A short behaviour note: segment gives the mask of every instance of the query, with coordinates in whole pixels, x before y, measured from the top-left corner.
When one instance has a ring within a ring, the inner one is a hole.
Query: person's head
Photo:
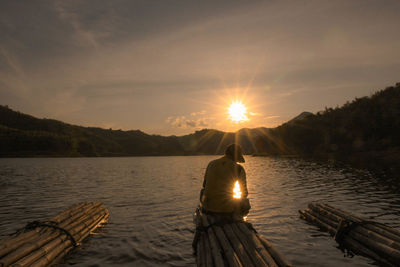
[[[232,144],[228,146],[225,151],[225,155],[231,159],[236,162],[241,162],[241,163],[245,162],[242,152],[242,150],[240,146],[236,144]]]

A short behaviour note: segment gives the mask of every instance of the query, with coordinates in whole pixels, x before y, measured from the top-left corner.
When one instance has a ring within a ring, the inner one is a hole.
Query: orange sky
[[[120,129],[140,129],[148,133],[168,135],[182,135],[204,127],[231,131],[244,127],[274,127],[306,111],[314,112],[336,106],[399,82],[400,64],[400,36],[398,32],[400,21],[400,1],[354,1],[106,1],[1,1],[0,7],[0,104],[39,117],[52,118],[75,124]],[[233,123],[228,119],[227,108],[233,100],[241,100],[248,108],[248,121],[244,123]]]

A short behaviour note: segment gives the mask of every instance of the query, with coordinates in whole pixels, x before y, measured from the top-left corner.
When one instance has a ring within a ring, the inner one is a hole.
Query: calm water
[[[29,221],[49,218],[73,203],[84,201],[101,200],[110,211],[110,221],[101,234],[93,236],[69,257],[66,264],[79,266],[195,266],[191,248],[193,233],[192,214],[198,202],[199,191],[207,163],[217,157],[209,156],[195,157],[84,158],[52,159],[0,159],[0,238],[22,227]],[[252,209],[248,218],[259,232],[268,239],[296,266],[374,266],[373,261],[362,257],[345,258],[329,235],[299,219],[297,210],[305,208],[310,201],[321,200],[363,216],[400,228],[400,188],[383,182],[377,177],[355,171],[334,168],[296,159],[284,159],[247,157],[246,167]]]

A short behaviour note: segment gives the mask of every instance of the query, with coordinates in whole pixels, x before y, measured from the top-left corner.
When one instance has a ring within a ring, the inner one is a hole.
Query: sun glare
[[[234,186],[233,193],[234,193],[233,197],[237,199],[240,199],[242,194],[240,188],[239,182],[237,181],[236,181]]]
[[[235,101],[230,105],[228,109],[229,117],[232,121],[237,122],[241,122],[249,120],[247,116],[247,109],[241,101]]]

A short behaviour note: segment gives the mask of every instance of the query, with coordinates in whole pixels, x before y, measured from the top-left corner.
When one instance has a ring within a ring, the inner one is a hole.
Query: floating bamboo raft
[[[31,222],[23,229],[0,241],[0,267],[13,266],[32,266],[36,267],[53,265],[61,259],[71,250],[86,238],[98,227],[107,222],[109,214],[107,210],[101,202],[84,202],[72,206],[64,211],[44,222]]]
[[[291,266],[273,246],[271,243],[257,234],[250,224],[242,220],[228,223],[222,223],[213,216],[201,212],[198,207],[195,213],[196,234],[193,243],[193,247],[196,253],[196,258],[197,266],[206,267],[214,266],[219,267],[229,266],[232,267],[270,266],[279,267],[287,267]]]
[[[341,248],[344,248],[353,253],[369,257],[383,265],[388,266],[400,266],[400,231],[382,224],[376,222],[364,220],[347,212],[338,209],[327,204],[317,203],[310,203],[307,210],[299,210],[300,217],[318,226],[322,229],[329,232],[339,244]]]

